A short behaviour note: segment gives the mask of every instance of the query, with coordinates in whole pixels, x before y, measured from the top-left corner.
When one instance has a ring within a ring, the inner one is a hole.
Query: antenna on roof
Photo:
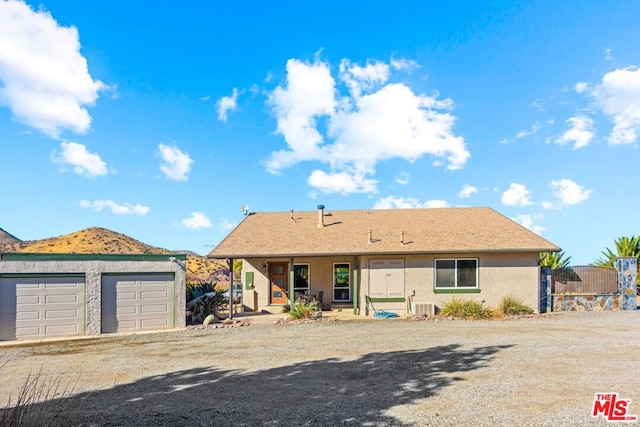
[[[242,205],[241,208],[243,215],[248,215],[249,211],[249,206],[247,205]]]

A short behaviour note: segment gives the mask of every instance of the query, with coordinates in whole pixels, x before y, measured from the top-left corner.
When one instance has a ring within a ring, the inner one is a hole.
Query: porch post
[[[620,295],[620,310],[637,310],[637,281],[637,258],[633,257],[621,257],[614,260],[614,266],[618,273],[618,291]]]
[[[294,291],[294,278],[295,280],[294,271],[294,258],[292,257],[290,258],[289,279],[289,299],[290,309],[292,309],[294,305],[295,300]]]
[[[230,271],[229,280],[229,314],[228,318],[231,319],[233,318],[234,305],[233,285],[234,279],[233,258],[229,258],[229,265]]]
[[[359,300],[358,285],[358,280],[359,260],[357,256],[354,256],[353,265],[353,311],[354,315],[358,315],[358,304]]]

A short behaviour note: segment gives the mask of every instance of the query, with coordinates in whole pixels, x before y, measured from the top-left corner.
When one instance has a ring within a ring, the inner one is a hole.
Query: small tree
[[[566,267],[570,264],[571,257],[565,257],[564,250],[559,252],[544,252],[540,254],[540,266],[549,267],[553,270]]]

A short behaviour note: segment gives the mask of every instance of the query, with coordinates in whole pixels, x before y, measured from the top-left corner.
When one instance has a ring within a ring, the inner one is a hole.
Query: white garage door
[[[162,275],[103,275],[102,280],[102,333],[117,332],[128,332],[132,331],[174,328],[174,276],[170,274]]]
[[[42,277],[7,278],[0,278],[0,340],[27,339],[84,335],[85,319],[85,286],[84,277]]]

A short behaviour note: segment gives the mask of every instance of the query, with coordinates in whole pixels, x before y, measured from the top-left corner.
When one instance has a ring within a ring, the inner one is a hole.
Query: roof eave
[[[353,252],[335,252],[323,253],[317,252],[301,253],[279,253],[247,254],[238,253],[234,254],[210,254],[206,258],[219,259],[231,259],[274,258],[280,258],[319,257],[342,256],[364,256],[387,255],[395,256],[408,255],[433,254],[442,254],[453,253],[457,254],[486,253],[529,253],[552,252],[560,252],[561,248],[556,247],[548,248],[517,248],[495,249],[475,249],[457,250],[403,251],[383,251]]]

